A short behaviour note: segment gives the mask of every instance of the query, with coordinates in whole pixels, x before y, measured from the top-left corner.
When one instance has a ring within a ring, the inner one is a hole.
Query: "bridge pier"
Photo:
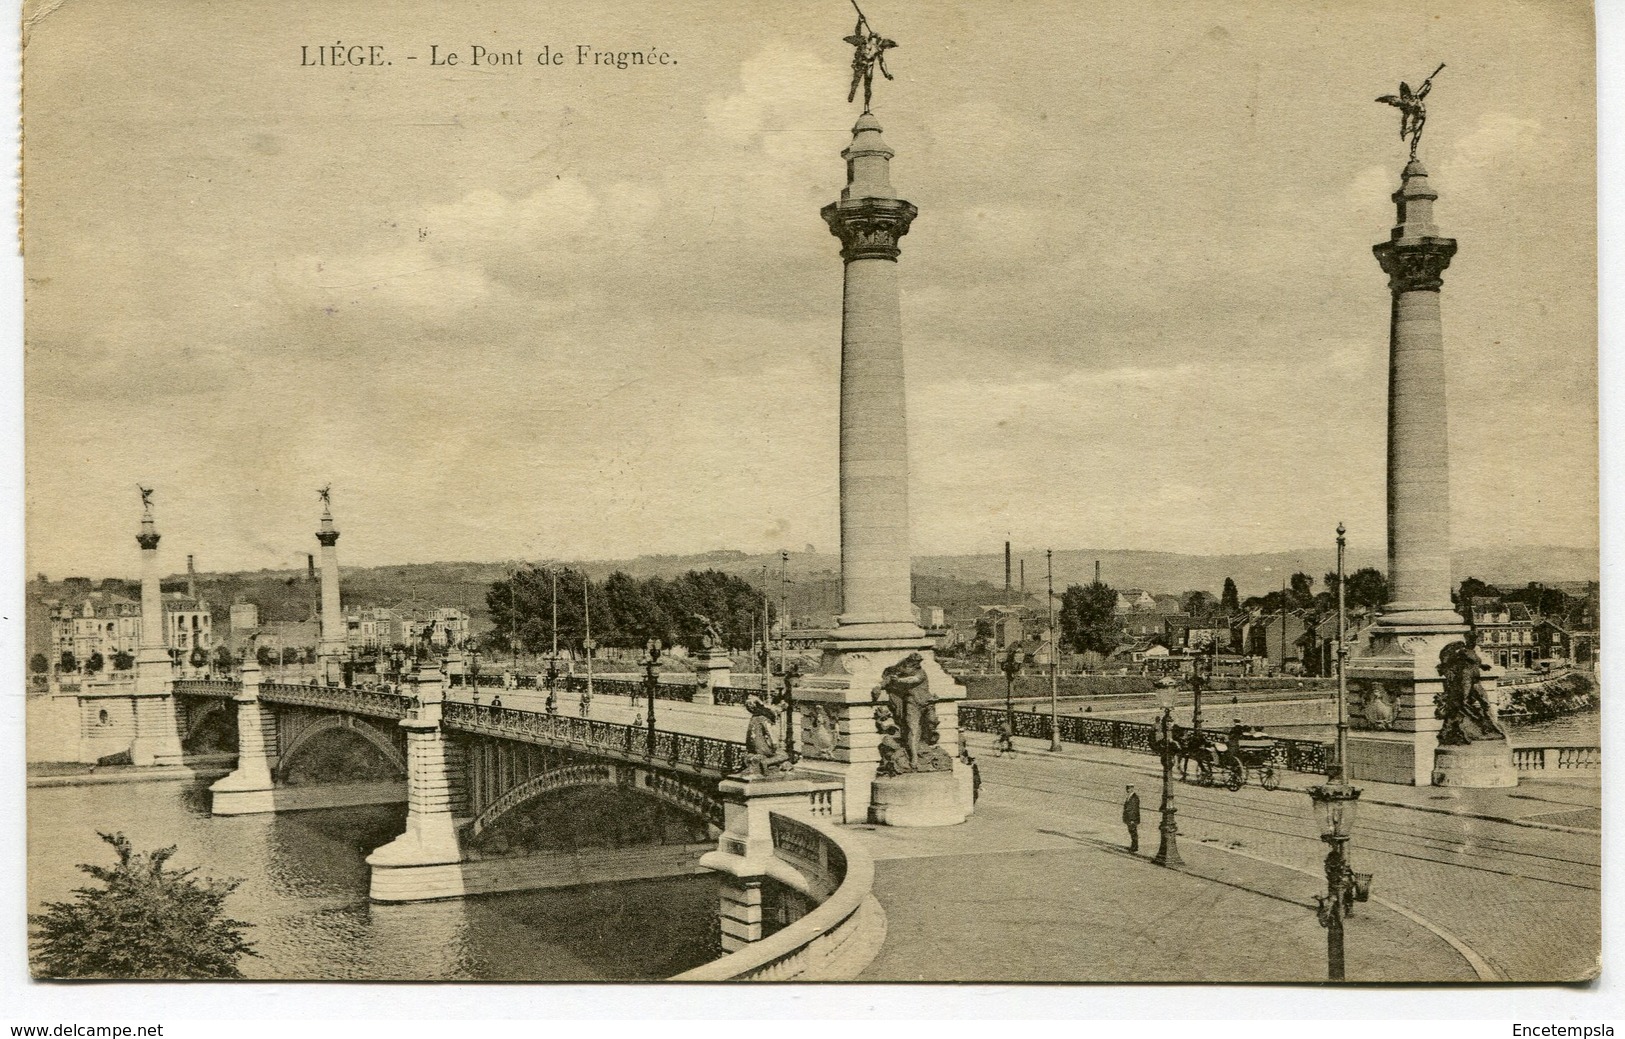
[[[468,809],[460,749],[449,739],[441,724],[444,698],[443,676],[439,670],[412,676],[417,705],[398,723],[406,730],[408,811],[405,831],[390,843],[375,850],[366,860],[371,869],[370,899],[380,902],[418,901],[458,897],[468,894],[461,864],[465,858],[458,833]]]
[[[246,655],[241,670],[241,688],[234,697],[237,712],[239,752],[237,769],[211,786],[211,814],[224,816],[276,812],[275,785],[273,775],[278,744],[277,721],[274,711],[260,702],[261,669],[252,655]]]

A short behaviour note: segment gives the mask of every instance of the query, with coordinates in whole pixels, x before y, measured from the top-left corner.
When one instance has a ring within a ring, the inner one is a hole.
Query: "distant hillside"
[[[1292,573],[1301,570],[1314,576],[1318,587],[1324,574],[1336,565],[1330,549],[1215,556],[1139,551],[1072,549],[1054,553],[1055,588],[1092,580],[1097,559],[1105,582],[1117,589],[1138,587],[1161,594],[1203,589],[1218,594],[1226,577],[1234,579],[1243,598],[1278,589]],[[345,608],[413,602],[428,606],[457,606],[470,610],[477,631],[486,627],[485,592],[508,573],[508,562],[439,562],[342,570]],[[216,624],[224,631],[231,602],[239,600],[257,603],[263,621],[311,619],[315,614],[319,586],[305,570],[198,574],[198,592],[212,605]],[[1532,581],[1581,584],[1598,580],[1599,562],[1596,550],[1550,547],[1466,550],[1452,559],[1455,579],[1471,576],[1505,587],[1520,587]],[[915,601],[945,608],[950,623],[962,622],[980,606],[1003,601],[1003,553],[915,557]],[[715,569],[745,578],[777,600],[781,593],[779,555],[716,551],[692,555],[666,555],[569,563],[598,581],[619,570],[635,577],[675,577],[689,570]],[[839,555],[804,551],[789,554],[785,593],[795,625],[818,627],[832,624],[839,605]],[[28,583],[28,652],[42,650],[46,639],[44,601],[73,598],[80,590],[63,582]],[[1043,551],[1016,552],[1011,583],[1019,584],[1019,561],[1026,561],[1026,590],[1033,603],[1040,602],[1044,584]],[[1347,567],[1386,567],[1382,556],[1351,551]],[[164,580],[165,589],[185,588],[185,575],[172,575]]]

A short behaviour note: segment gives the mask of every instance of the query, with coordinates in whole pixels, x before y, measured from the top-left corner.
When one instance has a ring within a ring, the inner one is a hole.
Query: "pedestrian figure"
[[[502,706],[502,700],[500,695],[493,696],[490,707],[493,709],[500,709]]]
[[[997,736],[997,742],[998,756],[1015,755],[1016,751],[1013,744],[1013,735],[1007,722],[1001,724]]]
[[[1129,833],[1130,843],[1129,850],[1133,853],[1138,852],[1138,827],[1140,820],[1140,801],[1133,785],[1127,785],[1126,790],[1127,795],[1123,804],[1122,819]]]
[[[982,781],[979,765],[974,757],[969,757],[969,763],[972,775],[973,787],[973,806],[979,799],[979,794]]]

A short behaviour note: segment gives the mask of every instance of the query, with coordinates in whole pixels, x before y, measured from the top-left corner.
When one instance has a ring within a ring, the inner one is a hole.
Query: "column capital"
[[[146,550],[157,550],[161,536],[154,531],[150,531],[144,530],[135,537],[141,549]]]
[[[842,241],[841,258],[848,263],[857,259],[884,259],[896,261],[900,254],[897,242],[908,230],[918,210],[909,202],[893,198],[863,197],[855,199],[844,199],[825,206],[820,212],[832,233]]]
[[[315,535],[320,545],[324,547],[334,547],[341,533],[336,529],[324,529],[316,532]]]
[[[1373,251],[1384,272],[1389,275],[1391,291],[1395,294],[1411,291],[1439,291],[1442,286],[1442,273],[1448,266],[1457,248],[1455,239],[1432,237],[1422,238],[1393,240],[1375,245]]]

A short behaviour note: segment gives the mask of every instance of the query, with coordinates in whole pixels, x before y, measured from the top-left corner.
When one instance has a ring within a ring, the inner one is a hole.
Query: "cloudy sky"
[[[765,4],[396,4],[335,0],[257,5],[76,0],[35,19],[26,35],[27,517],[30,572],[134,573],[137,481],[154,486],[168,563],[214,570],[291,565],[314,547],[315,488],[331,482],[348,564],[837,546],[837,424],[841,263],[817,210],[843,186],[851,7],[844,0]],[[1020,545],[1243,553],[1320,544],[1342,520],[1356,545],[1382,544],[1388,298],[1371,246],[1387,236],[1403,152],[1396,112],[1372,101],[1442,62],[1423,145],[1443,230],[1461,243],[1444,285],[1456,546],[1596,545],[1595,116],[1590,10],[1581,2],[1282,2],[909,4],[868,0],[874,27],[901,42],[874,106],[894,149],[893,182],[920,210],[902,259],[916,553],[988,551],[1009,535]],[[335,42],[381,46],[386,67],[301,67],[301,50]],[[578,48],[668,53],[676,64],[622,69],[575,63]],[[473,45],[523,53],[524,67],[470,67]],[[565,65],[536,65],[542,45],[566,52]],[[461,64],[430,67],[431,45]]]

